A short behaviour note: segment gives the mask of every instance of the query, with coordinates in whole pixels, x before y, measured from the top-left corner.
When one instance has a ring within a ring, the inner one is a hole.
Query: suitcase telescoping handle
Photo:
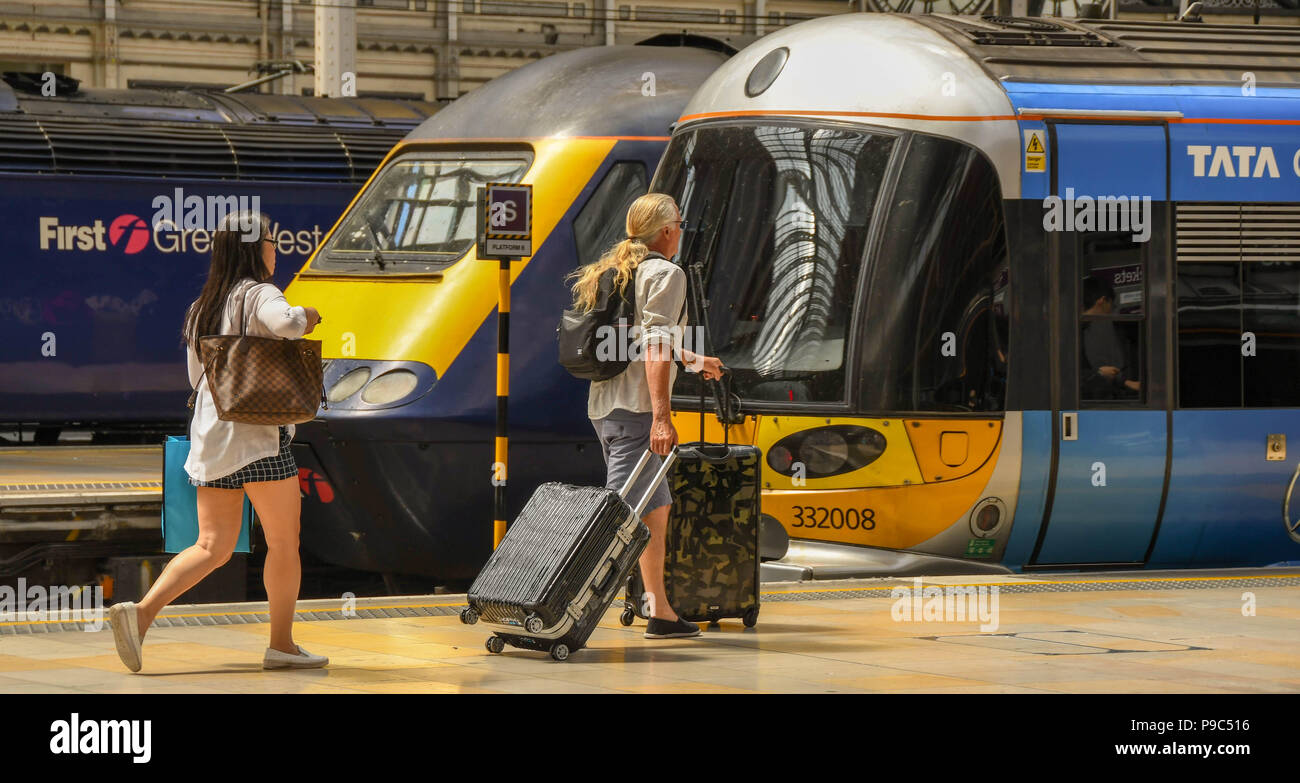
[[[659,484],[663,481],[676,458],[676,449],[674,448],[663,460],[657,471],[654,479],[636,505],[633,512],[639,517]],[[631,489],[653,457],[653,453],[647,449],[643,454],[629,477],[619,491],[619,496],[626,500]]]

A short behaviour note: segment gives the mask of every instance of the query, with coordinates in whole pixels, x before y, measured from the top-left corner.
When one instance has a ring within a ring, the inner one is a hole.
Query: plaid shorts
[[[230,489],[242,489],[245,483],[275,481],[298,476],[298,469],[289,446],[290,440],[288,429],[282,425],[279,429],[279,454],[257,460],[226,476],[209,481],[200,481],[190,477],[189,484],[196,486]]]

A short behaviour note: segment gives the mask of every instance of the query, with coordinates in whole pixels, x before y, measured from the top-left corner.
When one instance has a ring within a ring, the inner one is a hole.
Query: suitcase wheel
[[[621,625],[626,626],[632,625],[635,617],[633,610],[629,608],[625,608],[619,618]]]
[[[536,634],[540,633],[544,628],[544,621],[539,617],[531,613],[525,620],[524,627],[529,633]]]
[[[752,608],[746,612],[742,619],[744,626],[751,628],[756,625],[758,616],[758,608]]]
[[[472,625],[478,621],[479,617],[478,613],[473,608],[467,608],[461,611],[460,616],[461,622],[465,624]]]
[[[486,648],[490,653],[497,654],[501,653],[504,649],[505,645],[505,641],[497,636],[493,635],[493,636],[488,637],[485,644]]]
[[[553,659],[557,661],[563,661],[567,659],[570,652],[568,646],[562,643],[553,646],[550,651],[550,654]]]

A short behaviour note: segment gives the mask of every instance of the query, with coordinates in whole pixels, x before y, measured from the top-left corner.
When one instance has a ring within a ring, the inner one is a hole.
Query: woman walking
[[[668,260],[678,252],[684,222],[671,196],[651,193],[634,200],[626,217],[626,238],[593,263],[577,271],[573,291],[576,308],[591,310],[596,301],[600,278],[610,269],[617,269],[615,285],[621,292],[627,284],[633,285],[640,316],[642,360],[629,362],[627,369],[612,379],[591,382],[587,412],[599,439],[607,467],[607,488],[621,488],[647,447],[657,455],[667,455],[679,441],[671,420],[670,393],[676,375],[675,350],[685,365],[708,379],[721,378],[722,366],[717,358],[694,354],[681,348],[685,324],[686,279],[682,268]],[[665,536],[672,497],[666,481],[659,483],[642,517],[652,536],[638,563],[651,603],[645,638],[655,639],[697,636],[700,632],[698,625],[681,620],[667,599],[664,580]],[[642,497],[654,471],[646,470],[628,497]]]
[[[142,669],[142,640],[160,610],[230,559],[240,532],[244,494],[251,498],[268,544],[263,576],[271,617],[271,639],[263,660],[263,668],[315,668],[328,664],[326,657],[310,654],[293,642],[292,623],[301,580],[299,549],[300,496],[295,462],[289,448],[295,427],[249,424],[219,420],[208,383],[199,384],[203,371],[196,350],[200,336],[240,333],[242,323],[249,336],[299,338],[311,332],[321,319],[314,307],[291,307],[271,280],[277,261],[268,218],[263,214],[229,213],[214,234],[209,276],[197,300],[188,309],[184,323],[189,380],[198,393],[189,433],[191,450],[184,467],[197,491],[198,537],[196,543],[173,557],[141,602],[114,604],[110,613],[118,654],[132,672]]]

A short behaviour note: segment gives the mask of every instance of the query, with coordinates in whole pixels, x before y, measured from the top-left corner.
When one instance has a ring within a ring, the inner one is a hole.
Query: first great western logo
[[[215,231],[202,228],[178,228],[172,221],[161,221],[152,225],[139,215],[125,213],[107,222],[99,218],[86,223],[74,222],[54,216],[40,216],[37,221],[37,249],[53,253],[109,252],[135,255],[152,246],[154,252],[166,254],[181,253],[207,254],[211,251]],[[295,231],[274,221],[269,228],[278,253],[306,258],[319,246],[323,233],[320,225]]]
[[[102,220],[96,219],[91,225],[62,224],[57,217],[43,216],[39,218],[39,246],[41,250],[79,251],[106,250],[109,245],[119,248],[128,255],[138,253],[149,244],[151,232],[143,219],[133,214],[122,214],[105,226]]]

